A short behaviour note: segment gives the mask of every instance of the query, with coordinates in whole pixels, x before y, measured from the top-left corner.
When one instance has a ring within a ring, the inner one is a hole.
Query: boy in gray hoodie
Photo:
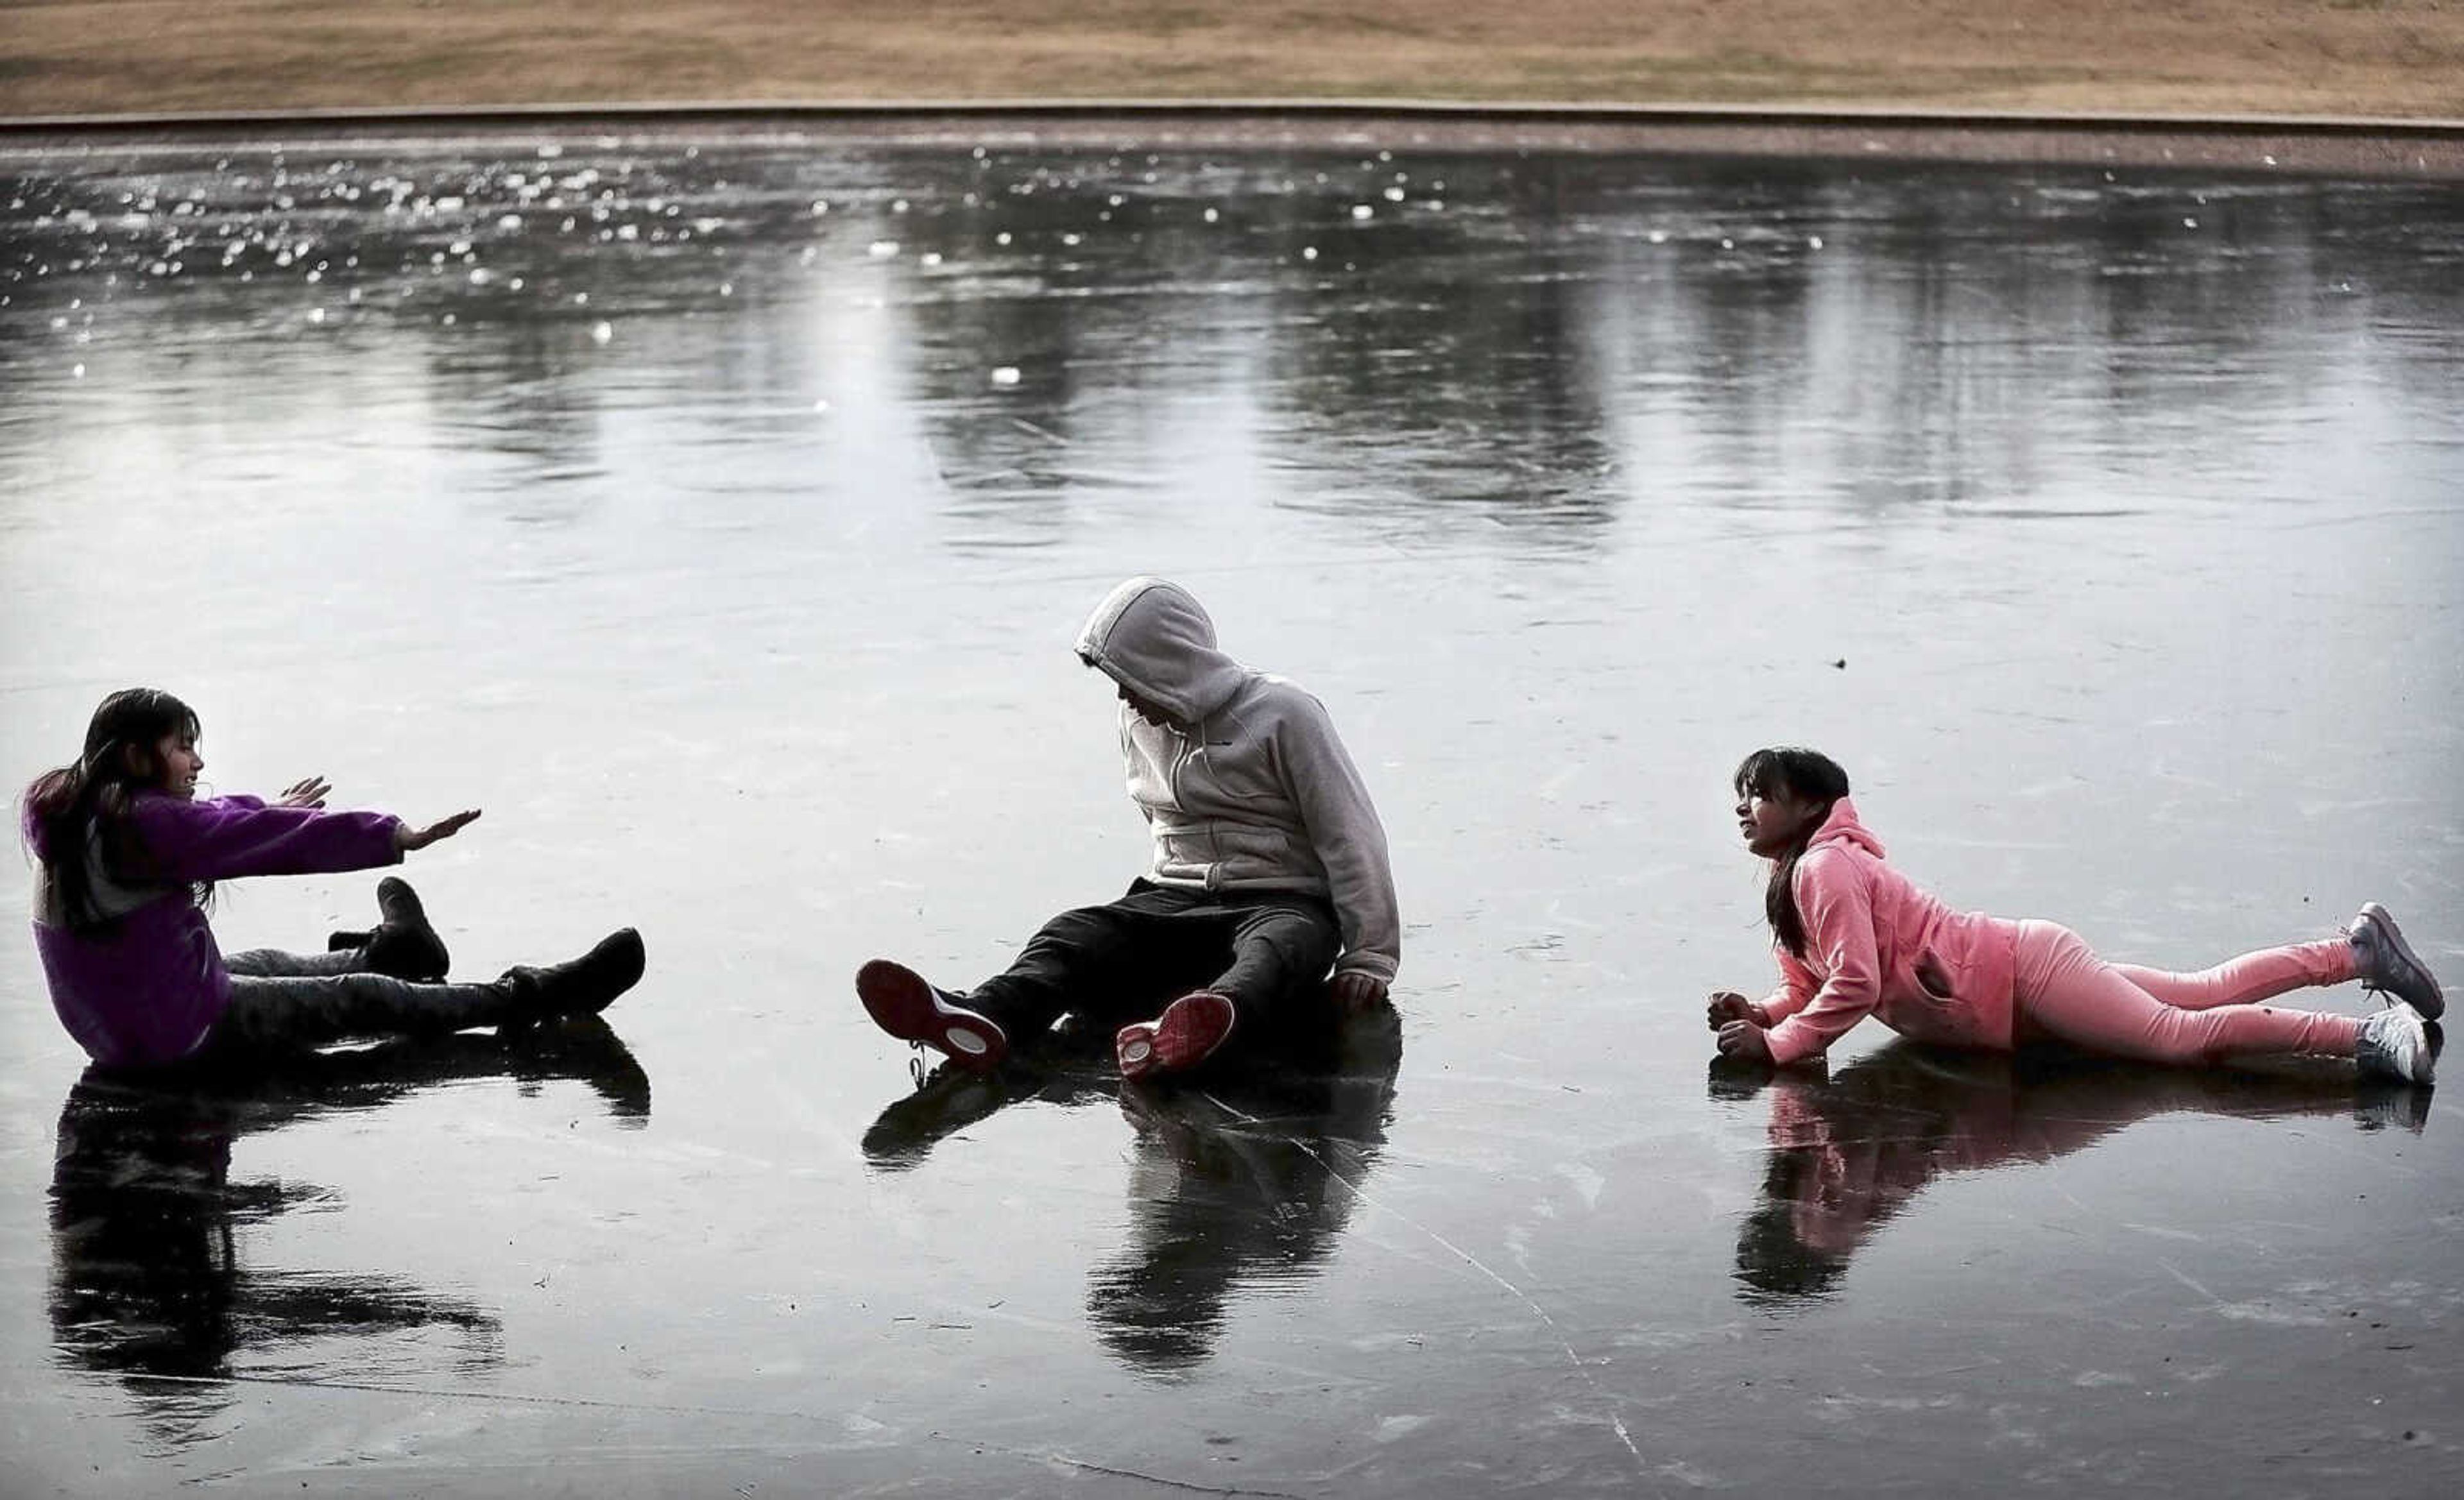
[[[1353,1009],[1382,1002],[1399,962],[1400,924],[1384,833],[1365,786],[1320,701],[1288,680],[1246,668],[1218,649],[1212,622],[1188,591],[1157,578],[1135,577],[1114,588],[1079,633],[1077,654],[1116,682],[1129,792],[1147,818],[1154,841],[1153,866],[1119,900],[1061,913],[1030,940],[1008,970],[966,993],[938,990],[904,965],[877,959],[859,970],[856,988],[870,1016],[891,1036],[935,1048],[968,1070],[991,1072],[1018,1040],[1051,1026],[1066,1010],[1118,1027],[1114,1052],[1124,1076],[1137,1078],[1195,1068],[1230,1042],[1332,1000]]]

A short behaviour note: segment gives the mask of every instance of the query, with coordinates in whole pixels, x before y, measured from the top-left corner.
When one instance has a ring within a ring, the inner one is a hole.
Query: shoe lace
[[[2382,1007],[2393,1004],[2395,993],[2387,983],[2387,964],[2374,924],[2365,921],[2356,923],[2349,939],[2357,951],[2357,977],[2365,995],[2379,996]]]

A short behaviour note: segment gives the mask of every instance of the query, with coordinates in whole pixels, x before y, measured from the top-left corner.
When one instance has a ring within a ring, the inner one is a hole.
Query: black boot
[[[420,899],[407,881],[389,875],[379,882],[377,899],[382,920],[377,928],[364,933],[338,932],[329,935],[329,951],[364,947],[368,970],[407,981],[425,982],[444,980],[450,967],[450,954],[427,919]]]
[[[517,999],[520,1021],[535,1022],[560,1016],[598,1014],[640,980],[646,968],[646,951],[636,930],[627,927],[606,937],[583,957],[551,966],[516,966],[497,981]]]

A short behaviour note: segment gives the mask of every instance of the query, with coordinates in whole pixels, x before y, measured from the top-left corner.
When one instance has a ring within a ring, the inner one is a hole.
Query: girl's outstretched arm
[[[143,867],[122,872],[134,878],[176,884],[260,875],[336,872],[391,865],[402,859],[401,820],[380,812],[327,812],[306,807],[269,806],[252,796],[195,800],[145,795],[134,803],[128,814],[143,850]]]

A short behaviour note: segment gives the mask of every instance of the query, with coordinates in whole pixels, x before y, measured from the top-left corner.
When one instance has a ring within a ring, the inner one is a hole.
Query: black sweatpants
[[[1331,906],[1322,898],[1287,892],[1223,893],[1164,886],[1140,878],[1115,902],[1066,911],[1045,923],[1007,970],[971,991],[966,1003],[1001,1024],[1015,1041],[1046,1029],[1067,1012],[1112,1027],[1155,1017],[1171,1001],[1195,989],[1210,989],[1232,999],[1242,1035],[1262,1035],[1324,1004],[1322,985],[1340,949],[1339,926]]]
[[[394,1035],[436,1034],[473,1026],[501,1025],[522,1016],[515,990],[503,983],[423,982],[407,981],[368,969],[365,948],[302,955],[264,948],[230,954],[224,961],[231,978],[230,1004],[209,1033],[208,1047],[220,1051],[254,1052]]]

